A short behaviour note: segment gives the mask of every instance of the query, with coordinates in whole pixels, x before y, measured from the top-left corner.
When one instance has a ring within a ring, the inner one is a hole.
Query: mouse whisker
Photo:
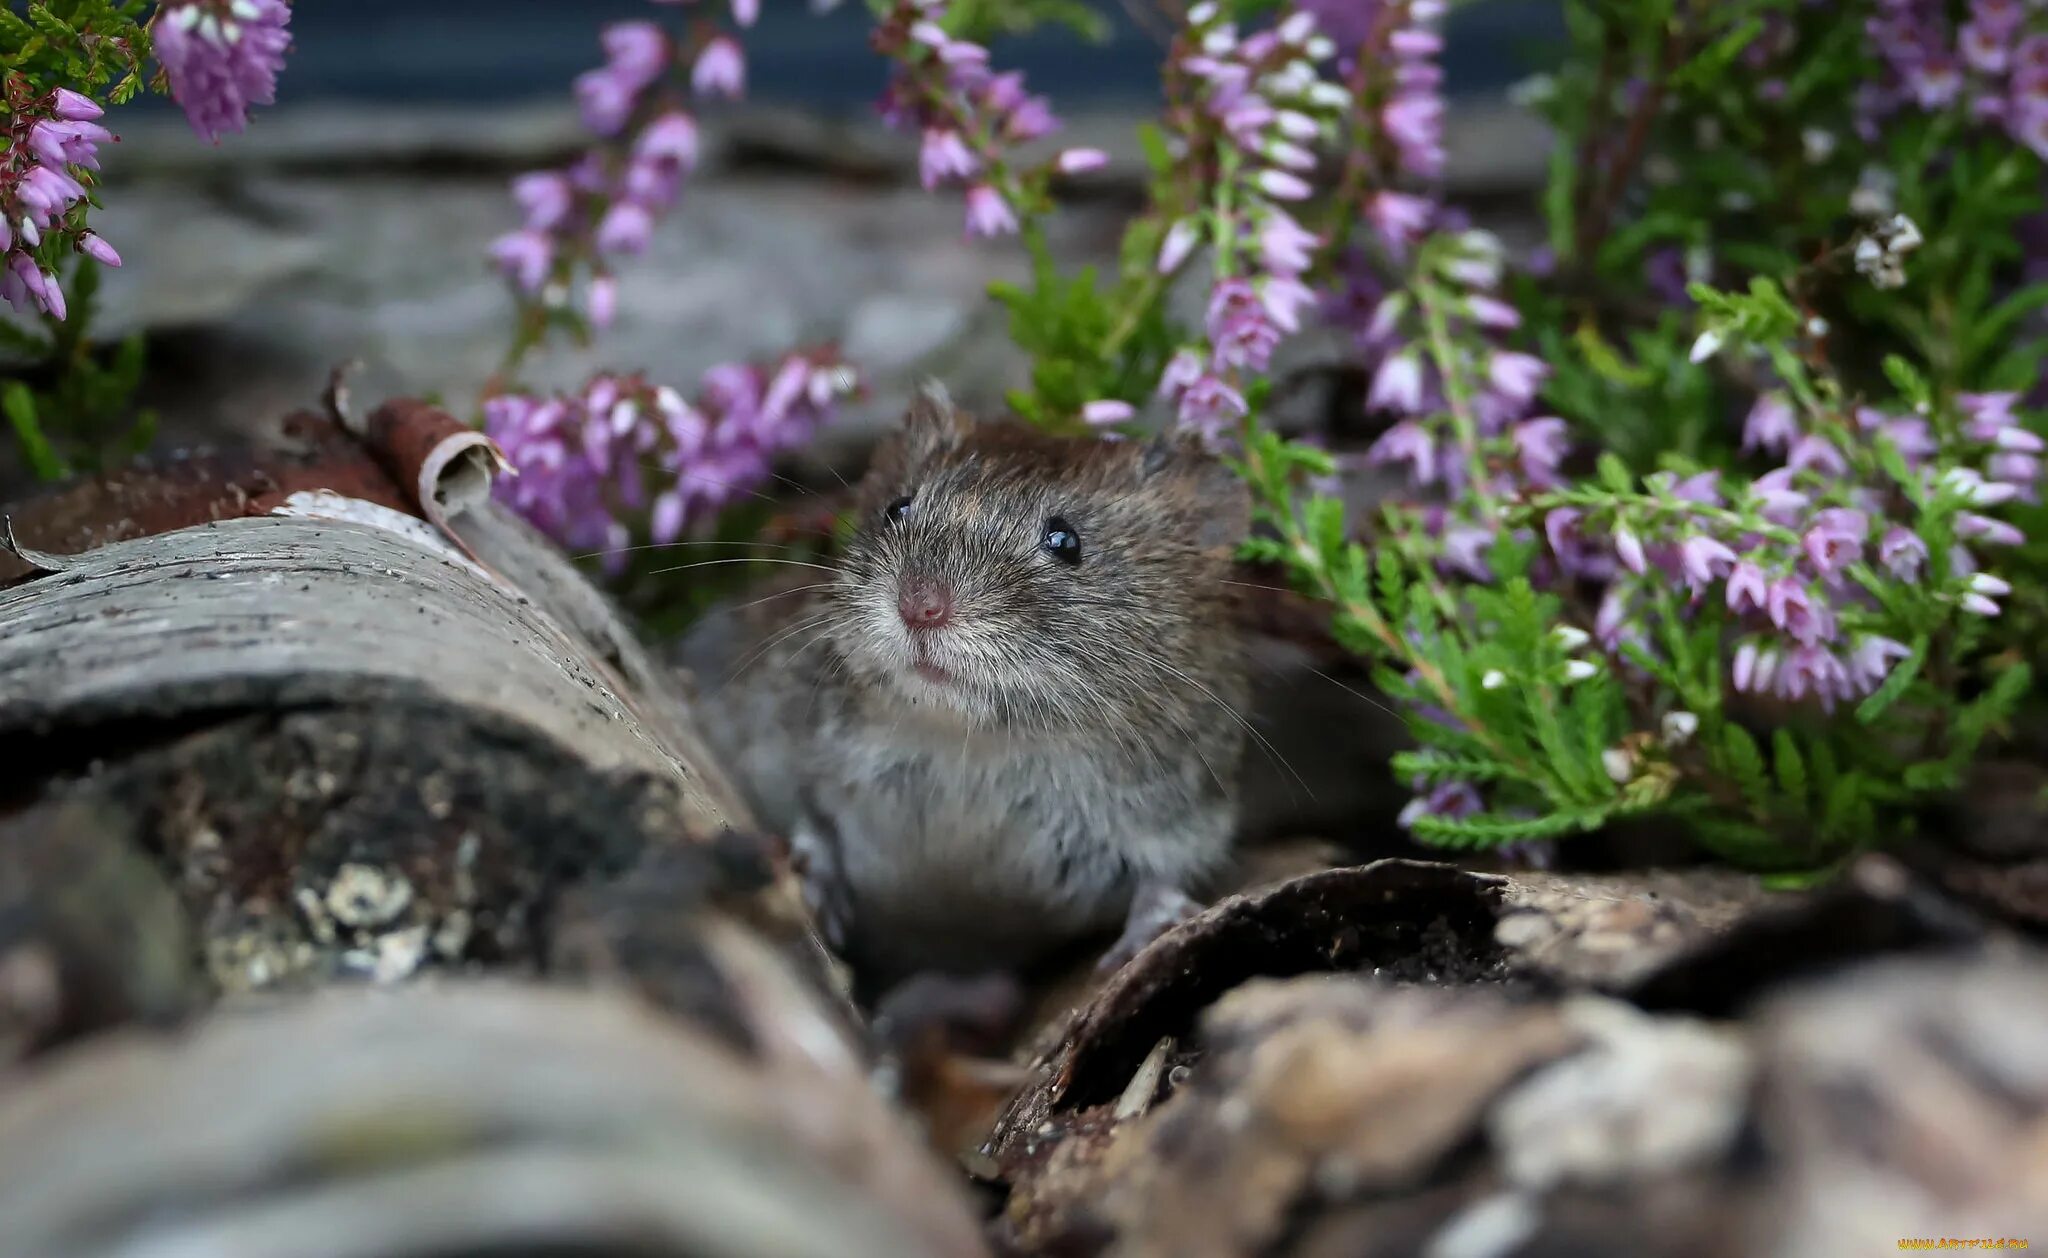
[[[1112,649],[1151,665],[1198,689],[1227,714],[1257,743],[1272,762],[1293,777],[1310,799],[1314,799],[1313,791],[1295,768],[1280,754],[1270,741],[1231,705],[1225,702],[1208,687],[1156,654],[1139,652],[1131,649],[1102,643]]]
[[[756,563],[765,564],[778,564],[812,569],[837,576],[840,570],[827,565],[803,561],[763,556],[743,556],[738,557],[705,560],[653,570],[649,575],[659,575],[709,566]]]
[[[576,553],[570,557],[578,560],[658,550],[698,547],[725,547],[805,553],[804,548],[785,544],[751,541],[701,540],[680,540],[668,542],[638,544]]]
[[[838,616],[838,612],[829,610],[821,614],[805,619],[774,634],[731,671],[727,679],[727,684],[737,680],[754,664],[767,656],[780,643],[805,631],[820,626],[830,630]]]

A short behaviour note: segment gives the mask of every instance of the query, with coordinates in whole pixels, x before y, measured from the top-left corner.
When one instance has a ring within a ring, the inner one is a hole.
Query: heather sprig
[[[723,364],[706,371],[695,399],[636,374],[601,373],[570,394],[501,393],[484,401],[485,428],[518,470],[501,491],[508,504],[565,547],[595,553],[609,572],[624,571],[640,528],[651,545],[663,547],[715,520],[722,510],[758,491],[770,479],[774,459],[805,442],[857,388],[857,379],[830,348],[790,353],[769,364]]]
[[[146,87],[165,88],[166,78],[152,70],[151,11],[162,9],[144,0],[51,0],[26,7],[0,6],[0,94],[7,115],[0,127],[0,297],[22,319],[0,322],[0,347],[20,370],[0,395],[0,408],[32,472],[49,480],[134,452],[149,440],[155,420],[132,404],[142,374],[143,348],[138,336],[111,350],[93,344],[90,325],[100,268],[122,264],[119,251],[91,227],[101,164],[118,138],[107,126],[106,108],[126,103]],[[45,383],[31,388],[29,366],[39,367]]]
[[[692,17],[677,30],[654,11],[646,18],[608,24],[599,34],[604,63],[577,77],[574,89],[583,122],[596,141],[563,169],[528,171],[511,182],[523,225],[491,242],[490,258],[507,280],[518,302],[517,325],[503,372],[508,375],[558,328],[579,337],[609,326],[617,311],[620,262],[645,251],[658,224],[674,208],[701,159],[696,101],[741,98],[746,88],[746,61],[739,35],[759,18],[756,0],[731,0],[730,5],[692,4]]]
[[[882,117],[892,128],[919,135],[919,175],[927,191],[951,185],[964,189],[965,231],[972,238],[1017,234],[1026,222],[1049,209],[1046,187],[1053,174],[1077,175],[1101,168],[1107,156],[1090,149],[1067,149],[1029,168],[1019,167],[1013,151],[1054,134],[1060,125],[1047,100],[1030,91],[1021,72],[995,72],[988,48],[953,31],[958,23],[945,0],[898,0],[879,21],[871,43],[893,66],[880,106]]]

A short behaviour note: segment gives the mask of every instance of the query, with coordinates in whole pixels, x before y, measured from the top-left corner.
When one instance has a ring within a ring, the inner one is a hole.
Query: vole
[[[1103,964],[1120,964],[1194,904],[1187,894],[1226,860],[1234,827],[1247,686],[1242,648],[1226,605],[1230,555],[1249,527],[1249,493],[1230,469],[1188,440],[1059,439],[1013,422],[978,421],[955,408],[940,385],[926,382],[856,488],[854,532],[830,574],[702,625],[684,651],[715,716],[712,735],[765,824],[790,838],[825,933],[869,979],[1014,968],[1092,932],[1124,928]]]

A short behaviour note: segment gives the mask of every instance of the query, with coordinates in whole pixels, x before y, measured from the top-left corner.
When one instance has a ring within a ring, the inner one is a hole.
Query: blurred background
[[[607,20],[677,16],[642,0],[308,0],[294,7],[294,42],[275,107],[257,112],[249,132],[211,147],[194,138],[169,102],[149,98],[108,117],[122,141],[106,163],[105,212],[94,219],[128,263],[110,276],[100,334],[145,331],[151,348],[149,394],[170,441],[204,439],[315,401],[331,364],[356,356],[378,364],[392,384],[467,409],[508,345],[512,304],[484,259],[488,241],[516,224],[505,181],[518,172],[567,160],[584,141],[569,89],[574,75],[599,63],[598,30]],[[814,15],[807,0],[769,0],[748,44],[749,100],[704,108],[705,165],[643,259],[623,270],[619,321],[593,348],[542,353],[524,369],[530,384],[570,385],[598,367],[637,370],[687,389],[713,363],[775,354],[799,342],[835,340],[868,375],[873,392],[841,431],[850,443],[898,406],[914,374],[939,373],[974,404],[992,403],[1021,367],[984,288],[1022,269],[1015,244],[964,240],[957,194],[927,195],[917,186],[913,143],[883,130],[873,109],[884,67],[867,49],[868,11],[856,3]],[[1057,29],[997,43],[997,66],[1022,69],[1069,124],[1058,141],[1104,146],[1117,159],[1058,220],[1055,245],[1067,260],[1106,260],[1141,188],[1132,130],[1154,105],[1159,47],[1137,3],[1103,6],[1112,28],[1100,45]],[[1543,136],[1503,101],[1507,87],[1546,61],[1546,45],[1561,32],[1555,5],[1537,0],[1488,0],[1458,7],[1450,22],[1451,184],[1459,200],[1512,235],[1546,160]]]

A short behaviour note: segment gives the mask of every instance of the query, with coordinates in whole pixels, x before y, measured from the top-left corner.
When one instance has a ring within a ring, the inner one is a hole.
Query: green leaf
[[[1635,483],[1633,474],[1619,457],[1610,452],[1604,452],[1598,457],[1597,466],[1601,480],[1612,492],[1624,495],[1633,493]]]
[[[24,383],[10,380],[0,387],[0,411],[4,411],[34,475],[45,481],[58,480],[69,474],[69,468],[51,445],[38,422],[34,395]]]
[[[1931,404],[1932,393],[1928,382],[1906,359],[1894,354],[1885,356],[1882,365],[1887,377],[1911,407],[1919,407]]]
[[[1779,728],[1773,732],[1773,756],[1777,782],[1784,795],[1801,808],[1805,806],[1808,785],[1806,765],[1793,736],[1787,729]]]
[[[1915,637],[1908,657],[1896,665],[1881,685],[1859,705],[1856,711],[1856,720],[1867,725],[1873,723],[1907,691],[1926,662],[1930,641],[1926,634]]]

